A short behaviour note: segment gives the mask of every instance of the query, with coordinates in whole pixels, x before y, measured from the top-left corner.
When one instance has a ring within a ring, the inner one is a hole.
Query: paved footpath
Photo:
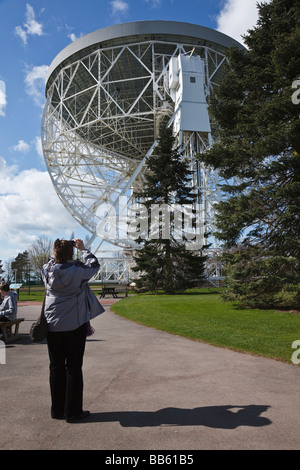
[[[91,411],[91,417],[84,422],[73,424],[50,419],[50,399],[48,377],[48,356],[46,343],[31,344],[28,335],[31,323],[38,317],[41,305],[20,303],[19,316],[27,318],[20,326],[21,340],[6,346],[6,364],[0,364],[1,402],[0,432],[1,436],[0,449],[51,450],[55,449],[138,450],[164,450],[241,449],[245,450],[300,449],[300,367],[215,347],[145,327],[117,316],[109,308],[109,301],[105,300],[106,312],[92,322],[96,332],[87,341],[84,363],[84,408]]]

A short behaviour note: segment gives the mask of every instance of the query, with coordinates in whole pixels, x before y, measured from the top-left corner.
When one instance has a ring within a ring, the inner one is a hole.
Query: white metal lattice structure
[[[209,148],[215,136],[210,123],[202,128],[202,120],[192,129],[182,125],[183,119],[182,114],[188,105],[184,103],[184,96],[176,100],[176,93],[170,77],[171,65],[178,61],[184,62],[184,58],[197,58],[201,65],[203,91],[206,101],[210,92],[220,81],[223,75],[227,48],[234,44],[241,49],[240,44],[227,36],[211,29],[191,24],[163,21],[144,21],[113,26],[96,31],[75,41],[58,54],[50,66],[46,86],[46,101],[42,122],[42,144],[47,168],[58,196],[76,220],[91,233],[90,243],[98,242],[97,252],[102,241],[97,239],[98,227],[105,224],[106,219],[101,209],[106,202],[108,207],[118,208],[120,198],[126,196],[129,202],[132,189],[143,186],[144,165],[147,157],[155,151],[160,121],[167,117],[185,157],[189,159],[195,188],[199,193],[203,222],[209,226],[213,224],[213,204],[221,198],[218,192],[218,176],[210,169],[202,167],[195,158],[196,154]],[[124,248],[129,246],[126,238],[118,236],[108,241]]]

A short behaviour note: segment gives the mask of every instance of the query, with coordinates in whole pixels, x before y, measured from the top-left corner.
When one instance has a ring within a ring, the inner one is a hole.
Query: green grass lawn
[[[26,289],[26,291],[20,290],[19,295],[19,301],[33,301],[42,302],[44,297],[44,289],[43,291],[42,288],[38,291],[36,291],[31,289],[30,293],[30,295]]]
[[[126,318],[147,326],[192,339],[201,341],[218,346],[255,354],[280,360],[292,364],[291,357],[294,351],[291,347],[293,341],[300,340],[300,314],[284,312],[273,310],[247,309],[240,308],[233,303],[222,301],[219,294],[215,291],[209,289],[199,294],[167,295],[139,295],[126,298],[111,306],[114,312]]]

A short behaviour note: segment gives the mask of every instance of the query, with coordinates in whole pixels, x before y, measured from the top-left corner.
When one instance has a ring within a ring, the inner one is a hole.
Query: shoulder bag
[[[37,321],[32,324],[30,330],[30,337],[32,342],[35,343],[41,342],[47,337],[48,331],[48,325],[44,314],[45,300],[45,296],[44,299],[43,304],[40,316]]]

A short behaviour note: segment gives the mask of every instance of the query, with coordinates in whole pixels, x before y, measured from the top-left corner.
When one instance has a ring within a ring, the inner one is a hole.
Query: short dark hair
[[[6,282],[2,284],[0,284],[0,290],[2,290],[8,292],[10,291],[10,287],[8,283]]]
[[[56,263],[64,263],[72,259],[73,255],[73,246],[72,242],[68,240],[64,240],[56,239],[54,243],[53,249],[53,253],[55,260]]]

